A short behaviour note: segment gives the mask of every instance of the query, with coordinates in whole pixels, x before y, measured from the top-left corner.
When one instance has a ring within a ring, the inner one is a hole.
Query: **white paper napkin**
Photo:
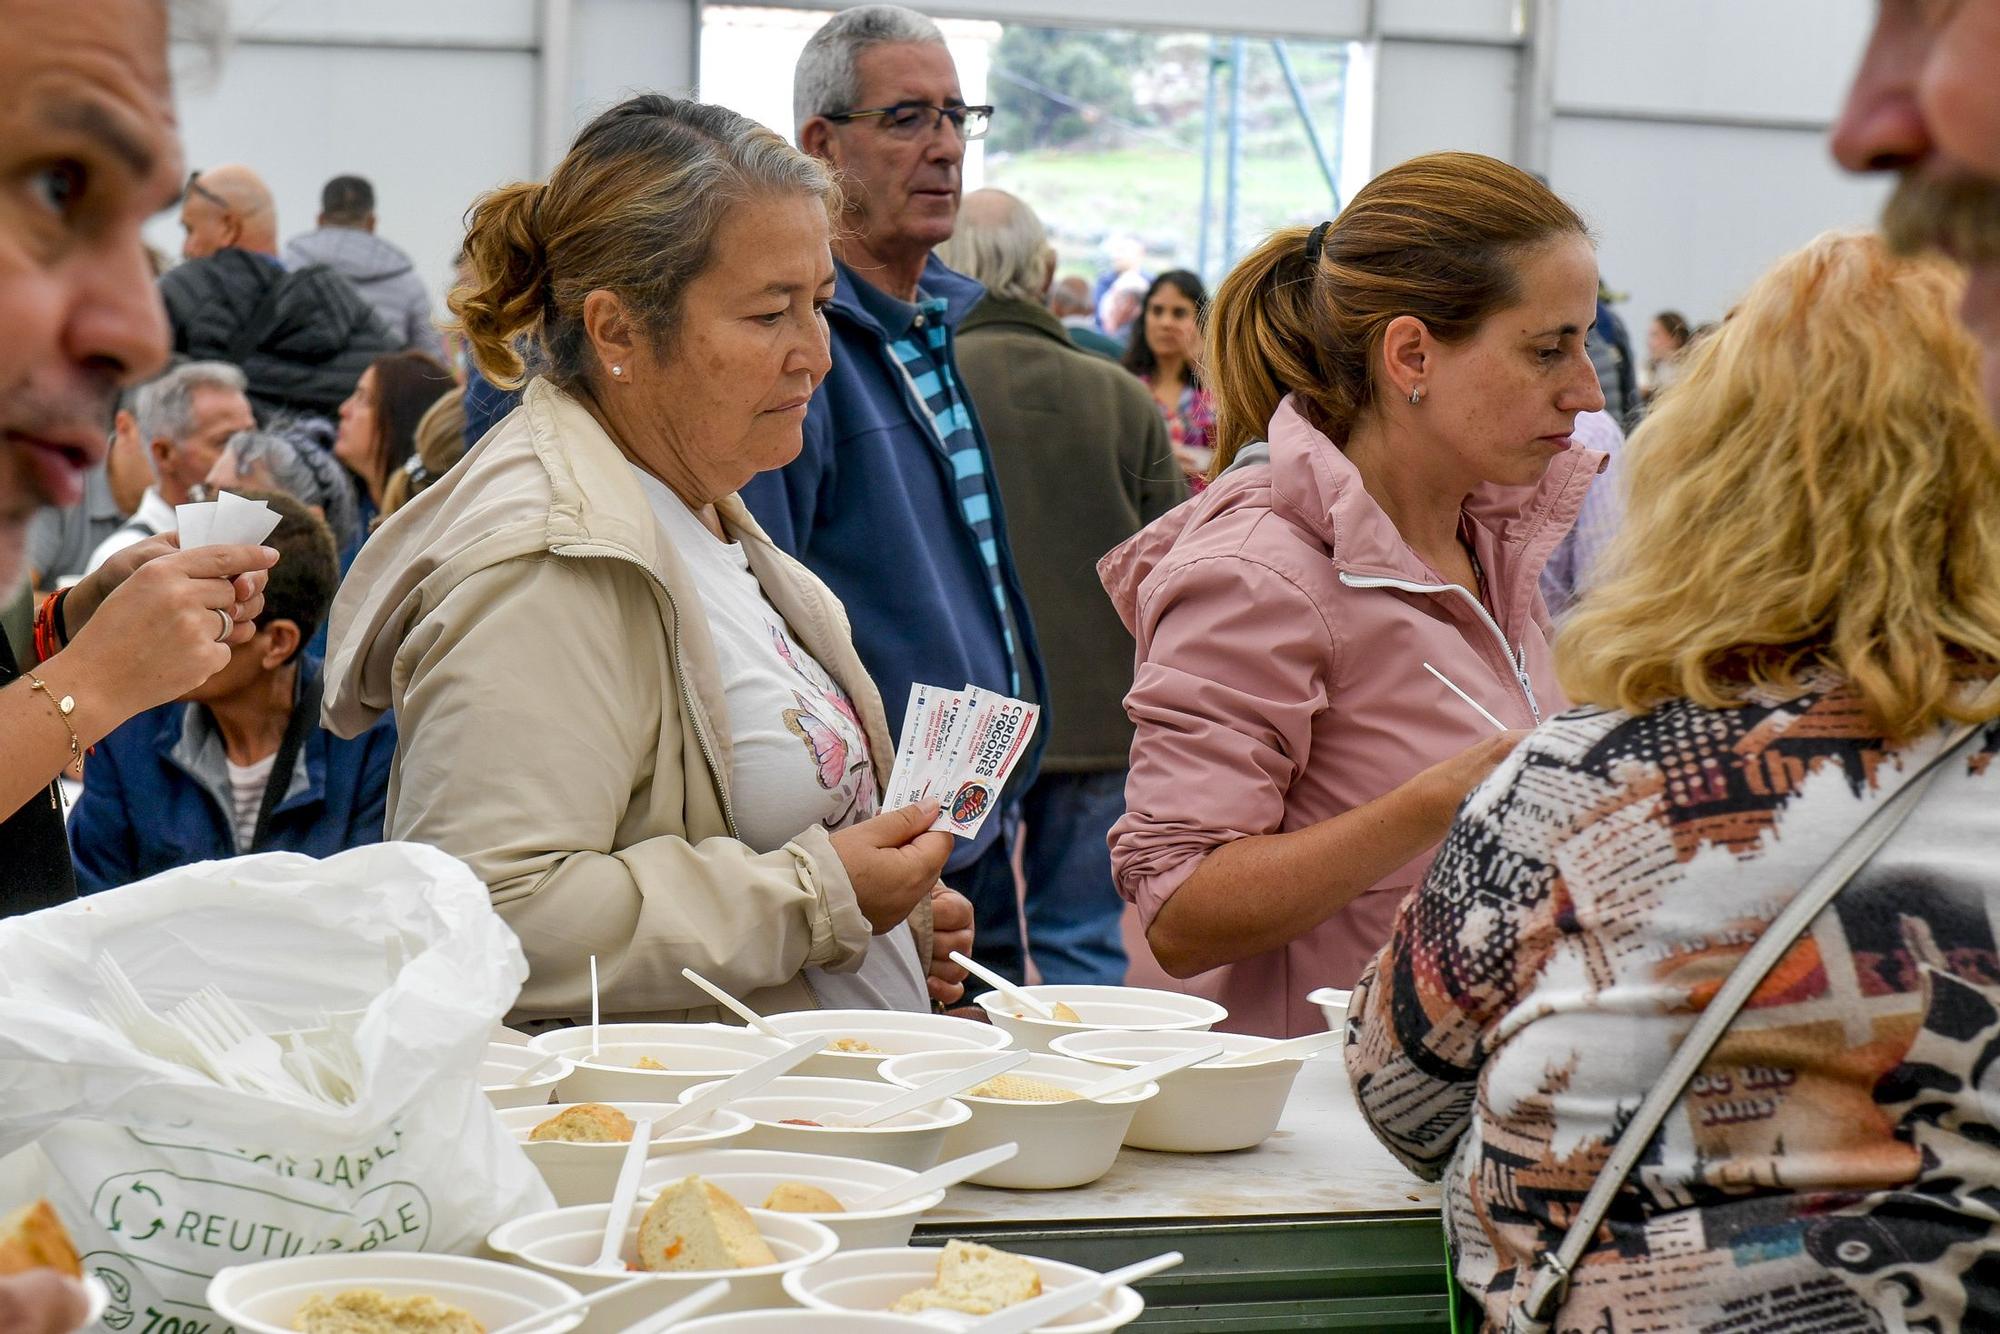
[[[180,546],[183,551],[216,545],[258,545],[265,541],[280,522],[280,516],[262,501],[256,501],[224,491],[217,501],[185,504],[176,507]]]

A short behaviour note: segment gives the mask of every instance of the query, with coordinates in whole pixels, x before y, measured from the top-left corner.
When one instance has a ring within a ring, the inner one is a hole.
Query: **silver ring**
[[[216,638],[216,642],[224,642],[234,630],[236,623],[227,610],[216,608],[214,610],[221,620],[222,627],[220,632]]]

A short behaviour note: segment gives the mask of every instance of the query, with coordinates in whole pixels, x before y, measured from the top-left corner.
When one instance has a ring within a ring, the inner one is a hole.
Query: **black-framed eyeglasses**
[[[877,117],[886,131],[900,138],[915,139],[931,134],[948,121],[962,141],[978,140],[986,134],[995,108],[991,105],[971,106],[958,105],[941,107],[921,102],[901,102],[890,106],[825,115],[825,119],[837,123]]]
[[[184,191],[184,195],[191,194],[199,196],[225,211],[229,211],[233,208],[228,201],[215,192],[199,184],[200,169],[190,172]]]

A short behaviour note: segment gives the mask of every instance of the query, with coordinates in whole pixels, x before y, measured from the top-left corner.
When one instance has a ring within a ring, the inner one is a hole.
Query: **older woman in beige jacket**
[[[962,973],[943,956],[970,943],[970,905],[937,884],[950,836],[928,832],[934,807],[873,813],[894,752],[880,701],[853,648],[842,606],[813,575],[770,543],[733,492],[798,453],[805,405],[829,365],[820,307],[834,286],[827,225],[835,191],[821,168],[765,129],[725,109],[648,95],[612,108],[587,127],[548,183],[507,186],[475,207],[466,246],[477,276],[450,298],[483,369],[502,383],[521,377],[520,339],[538,337],[550,368],[528,384],[523,401],[458,467],[395,516],[364,548],[335,607],[326,705],[330,726],[347,733],[393,707],[402,737],[389,799],[389,836],[431,843],[468,861],[521,939],[531,967],[514,1020],[567,1020],[589,1014],[588,958],[596,955],[606,1016],[703,1019],[714,1013],[680,973],[690,965],[766,1011],[828,1005],[916,1008],[957,997]]]

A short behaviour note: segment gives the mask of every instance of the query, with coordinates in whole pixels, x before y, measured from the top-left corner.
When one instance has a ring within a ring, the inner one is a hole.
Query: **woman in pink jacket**
[[[1210,309],[1210,357],[1218,399],[1218,470],[1209,489],[1110,554],[1099,572],[1137,642],[1137,671],[1126,706],[1136,725],[1125,815],[1111,833],[1118,887],[1137,906],[1160,965],[1230,1009],[1229,1030],[1291,1036],[1323,1026],[1304,994],[1316,986],[1350,987],[1389,934],[1397,906],[1422,877],[1463,796],[1535,725],[1564,706],[1550,664],[1538,573],[1574,519],[1604,456],[1572,445],[1574,419],[1604,404],[1585,346],[1598,286],[1593,245],[1578,215],[1534,178],[1489,157],[1452,153],[1417,158],[1376,177],[1333,222],[1278,232],[1230,273]],[[1476,711],[1425,669],[1427,663],[1478,702]]]

